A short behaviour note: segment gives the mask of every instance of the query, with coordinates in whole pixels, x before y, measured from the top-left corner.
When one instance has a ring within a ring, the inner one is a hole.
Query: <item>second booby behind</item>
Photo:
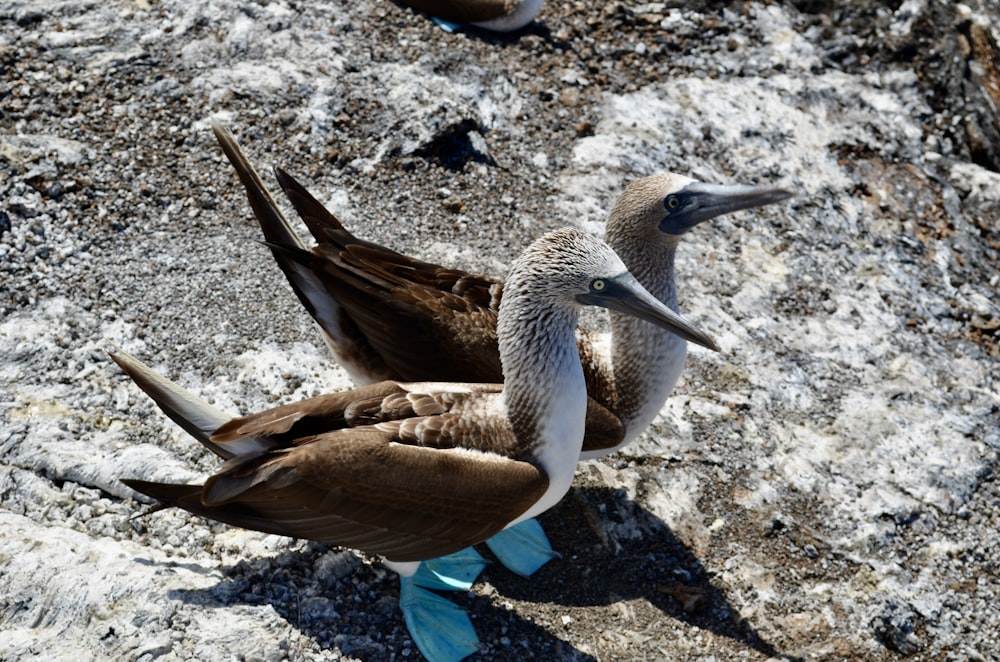
[[[311,399],[232,420],[127,355],[115,354],[115,360],[167,414],[225,462],[203,485],[177,485],[126,479],[129,486],[162,502],[222,522],[270,533],[317,540],[382,555],[401,578],[401,604],[408,628],[421,651],[431,660],[457,660],[477,650],[477,639],[467,616],[452,603],[420,587],[420,561],[459,551],[540,514],[557,503],[570,487],[583,438],[588,397],[574,333],[580,307],[593,304],[636,316],[711,348],[711,340],[644,290],[605,243],[571,228],[552,232],[533,243],[513,264],[499,311],[497,333],[505,384],[407,383],[389,381]],[[305,252],[287,248],[294,257],[309,258]]]

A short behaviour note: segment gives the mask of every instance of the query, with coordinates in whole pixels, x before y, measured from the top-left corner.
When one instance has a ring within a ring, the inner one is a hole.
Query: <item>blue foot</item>
[[[505,567],[519,575],[528,577],[553,558],[561,558],[561,555],[553,550],[541,526],[536,519],[530,519],[502,531],[485,542]]]
[[[412,578],[413,583],[421,587],[443,590],[469,590],[475,580],[488,562],[474,549],[470,547],[450,555],[422,562],[417,572]]]
[[[447,32],[452,33],[460,29],[460,24],[448,21],[435,17],[431,17],[432,21],[440,27]]]
[[[461,608],[440,596],[416,585],[413,577],[401,577],[400,604],[408,630],[419,650],[429,662],[457,662],[479,650],[479,640],[468,616]]]

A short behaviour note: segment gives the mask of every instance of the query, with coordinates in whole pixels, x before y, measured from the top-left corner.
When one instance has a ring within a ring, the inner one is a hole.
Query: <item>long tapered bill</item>
[[[651,295],[628,271],[609,278],[597,279],[591,283],[591,291],[577,296],[577,300],[585,304],[603,307],[644,320],[669,331],[686,340],[700,345],[714,351],[719,349],[710,336]]]
[[[721,215],[745,209],[776,203],[794,196],[792,191],[778,187],[765,186],[708,184],[700,182],[693,182],[684,189],[689,207],[686,213],[691,226]]]

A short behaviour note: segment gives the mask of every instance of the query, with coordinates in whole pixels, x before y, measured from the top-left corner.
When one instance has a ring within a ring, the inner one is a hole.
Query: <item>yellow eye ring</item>
[[[606,289],[607,285],[606,281],[602,279],[595,279],[591,284],[591,289],[598,292],[602,291]]]
[[[669,196],[666,201],[666,209],[675,209],[680,205],[679,199],[674,196]]]

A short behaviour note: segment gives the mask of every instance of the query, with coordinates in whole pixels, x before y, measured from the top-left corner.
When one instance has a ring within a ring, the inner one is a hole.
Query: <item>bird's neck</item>
[[[521,445],[521,458],[541,464],[550,476],[565,474],[572,477],[573,469],[582,447],[586,408],[586,387],[575,340],[576,310],[546,310],[528,306],[517,315],[501,315],[498,332],[504,377],[503,396],[510,424]],[[505,291],[505,301],[509,293]]]
[[[625,443],[629,443],[645,430],[662,408],[685,365],[687,341],[667,331],[633,317],[611,312],[612,345],[611,349],[616,398],[615,407],[625,426]],[[677,292],[674,277],[674,260],[678,240],[669,237],[669,240],[645,243],[640,247],[631,246],[613,247],[639,282],[655,297],[676,312],[677,308]]]

